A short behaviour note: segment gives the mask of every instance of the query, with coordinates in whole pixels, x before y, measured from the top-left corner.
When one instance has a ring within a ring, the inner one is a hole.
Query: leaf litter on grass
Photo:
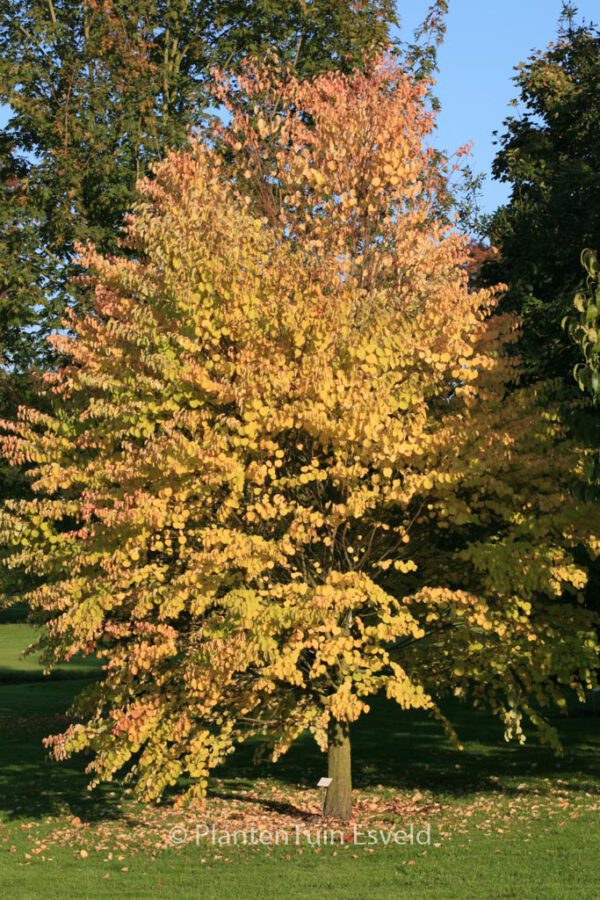
[[[282,787],[276,782],[258,781],[252,789],[218,779],[204,806],[142,805],[126,799],[119,817],[86,821],[78,816],[48,816],[39,820],[0,825],[0,840],[25,866],[34,861],[53,862],[58,848],[66,848],[83,862],[99,855],[108,863],[119,864],[122,870],[130,857],[143,854],[153,859],[165,851],[176,851],[197,841],[196,826],[214,827],[217,833],[296,833],[296,828],[311,832],[321,827],[336,829],[338,825],[323,820],[317,791],[299,787]],[[546,779],[546,783],[510,785],[495,784],[494,788],[467,797],[438,799],[430,792],[392,791],[381,786],[371,790],[356,791],[353,822],[341,829],[346,838],[334,851],[354,851],[353,826],[382,830],[430,827],[434,849],[456,836],[479,834],[488,837],[509,838],[517,830],[524,830],[523,840],[531,840],[533,827],[537,833],[552,823],[565,828],[569,821],[581,815],[600,810],[600,794],[595,790],[572,792],[568,785]],[[199,849],[214,862],[231,862],[231,849],[199,843]],[[175,846],[169,837],[174,828],[182,838]],[[321,847],[296,847],[296,852],[320,851]],[[273,847],[262,845],[251,850],[269,853]],[[15,828],[25,849],[17,850]],[[373,853],[373,848],[362,845],[361,850]],[[419,855],[426,855],[427,849],[418,848]],[[413,858],[402,864],[414,864]]]

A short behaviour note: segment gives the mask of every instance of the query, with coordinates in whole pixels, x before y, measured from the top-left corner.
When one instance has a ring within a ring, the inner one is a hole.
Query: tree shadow
[[[50,759],[42,743],[44,736],[64,730],[68,722],[65,711],[81,688],[82,680],[73,681],[61,680],[42,682],[35,681],[23,684],[0,685],[0,810],[10,819],[26,819],[60,815],[75,816],[88,822],[109,818],[119,818],[122,790],[111,785],[105,785],[92,792],[87,789],[88,777],[84,772],[86,761],[80,757],[59,763]]]
[[[254,796],[250,797],[235,790],[228,791],[216,790],[209,790],[209,797],[229,801],[235,801],[242,804],[249,803],[256,804],[265,810],[282,815],[285,815],[305,822],[313,820],[320,817],[313,813],[308,812],[305,808],[300,807],[290,802],[286,802],[265,797],[258,798]]]
[[[558,723],[566,754],[560,758],[531,738],[524,748],[504,743],[501,724],[489,716],[452,702],[444,708],[465,746],[463,753],[452,747],[438,723],[419,712],[405,712],[392,703],[375,698],[371,713],[353,726],[353,778],[355,786],[362,789],[381,786],[392,791],[429,791],[440,797],[468,797],[479,792],[527,793],[540,789],[547,777],[564,792],[596,791],[600,774],[600,717],[591,715],[562,718]],[[63,714],[83,685],[82,680],[60,680],[0,686],[0,809],[10,819],[38,819],[47,816],[76,816],[86,822],[120,818],[123,814],[124,795],[122,787],[107,784],[91,792],[87,790],[86,759],[78,757],[60,764],[49,759],[41,741],[46,735],[63,731],[66,721]],[[280,785],[316,789],[317,780],[326,773],[326,757],[309,736],[300,740],[276,765],[266,759],[254,764],[255,743],[240,747],[214,775],[224,781],[223,785],[212,782],[210,797],[258,801],[243,795],[245,789],[257,794],[257,780],[274,778]],[[301,818],[308,814],[290,803],[265,797],[259,800],[267,808]]]
[[[438,722],[419,711],[404,712],[391,702],[376,697],[368,716],[362,718],[352,729],[353,783],[358,788],[384,787],[396,790],[428,790],[439,794],[463,796],[481,791],[523,793],[528,788],[518,788],[517,782],[528,778],[537,784],[543,778],[565,780],[564,789],[572,792],[597,790],[600,776],[600,716],[578,715],[553,719],[564,747],[564,754],[558,757],[551,748],[541,745],[536,734],[529,731],[525,746],[505,742],[502,725],[496,718],[454,702],[444,705],[444,712],[453,723],[465,748],[462,752],[452,746]],[[294,745],[287,755],[274,764],[266,758],[252,768],[254,748],[250,745],[239,748],[223,769],[217,771],[221,777],[242,777],[252,771],[255,778],[274,778],[290,785],[314,786],[327,771],[327,759],[311,738],[305,737]]]

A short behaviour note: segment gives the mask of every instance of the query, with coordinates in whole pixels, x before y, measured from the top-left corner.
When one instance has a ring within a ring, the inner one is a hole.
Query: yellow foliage
[[[140,187],[141,199],[128,226],[129,259],[106,259],[90,247],[81,251],[94,295],[94,311],[69,323],[74,336],[54,339],[70,364],[46,377],[51,414],[23,409],[17,422],[4,423],[3,451],[14,464],[28,463],[34,498],[10,501],[0,515],[8,565],[43,577],[27,599],[47,623],[42,641],[48,666],[77,652],[98,654],[105,664],[100,697],[87,720],[48,740],[57,758],[91,748],[93,777],[105,780],[130,763],[144,798],[157,797],[182,775],[196,780],[189,796],[202,796],[208,772],[249,735],[267,735],[278,757],[305,728],[322,744],[331,718],[352,722],[368,709],[367,699],[382,690],[404,708],[424,708],[439,716],[434,698],[449,689],[488,698],[514,731],[528,691],[544,701],[558,697],[557,683],[590,684],[596,650],[593,619],[581,605],[563,601],[586,587],[580,547],[598,554],[599,512],[572,500],[567,486],[579,459],[553,414],[551,387],[505,392],[518,373],[501,348],[516,326],[504,316],[489,317],[496,292],[469,290],[470,245],[438,213],[445,177],[424,143],[433,125],[422,92],[392,61],[381,60],[366,72],[279,83],[249,68],[219,95],[231,107],[231,123],[210,142],[169,156]]]

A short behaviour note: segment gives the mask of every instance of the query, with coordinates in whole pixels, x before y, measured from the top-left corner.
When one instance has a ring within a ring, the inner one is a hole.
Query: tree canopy
[[[557,41],[519,66],[516,78],[519,112],[507,120],[493,168],[494,177],[511,185],[510,201],[493,213],[487,227],[488,238],[500,249],[500,256],[485,266],[483,283],[506,283],[508,289],[502,308],[522,315],[524,324],[519,347],[530,379],[559,375],[570,380],[577,353],[561,327],[561,320],[570,311],[572,298],[581,278],[580,257],[583,248],[600,246],[600,32],[592,25],[577,24],[572,17],[565,18]]]
[[[211,68],[216,65],[234,68],[240,58],[275,48],[283,59],[292,60],[298,74],[309,75],[329,68],[352,69],[368,53],[388,42],[389,24],[395,21],[395,4],[389,0],[371,0],[346,3],[324,0],[306,3],[301,0],[164,0],[6,0],[0,13],[0,102],[8,104],[11,113],[0,143],[0,250],[2,265],[0,288],[0,356],[22,370],[44,361],[47,346],[42,337],[60,326],[63,310],[76,296],[74,242],[91,240],[106,253],[118,252],[123,216],[134,203],[136,181],[148,171],[149,164],[185,143],[189,129],[201,124],[210,103]]]

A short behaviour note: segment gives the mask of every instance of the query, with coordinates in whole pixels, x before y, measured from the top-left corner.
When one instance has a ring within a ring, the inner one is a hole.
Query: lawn
[[[111,785],[89,793],[82,759],[61,764],[46,761],[41,738],[64,727],[64,711],[85,682],[68,676],[43,682],[33,657],[21,662],[17,651],[31,641],[27,625],[0,625],[0,885],[3,896],[16,898],[115,897],[282,898],[286,897],[375,898],[590,898],[597,896],[600,718],[587,709],[560,722],[566,753],[559,759],[532,740],[523,749],[504,743],[498,722],[453,704],[448,708],[466,746],[461,754],[452,748],[435,722],[381,702],[354,730],[354,763],[358,822],[388,828],[430,827],[431,844],[375,846],[353,843],[350,830],[343,845],[311,846],[304,841],[276,846],[229,846],[193,841],[196,824],[214,823],[219,833],[225,829],[302,827],[314,835],[320,824],[316,782],[326,769],[324,759],[309,740],[300,743],[281,763],[253,765],[250,747],[239,752],[215,778],[206,810],[174,810],[170,804],[146,809],[135,803],[124,789]],[[180,839],[185,827],[189,840],[174,847],[168,836],[174,826]],[[84,675],[85,669],[75,666],[72,674]]]
[[[33,644],[37,637],[37,630],[24,623],[12,623],[0,624],[0,683],[13,682],[22,682],[26,680],[43,680],[44,677],[38,653],[25,654],[26,648]],[[91,672],[97,667],[97,663],[89,658],[76,657],[67,664],[62,665],[53,671],[51,679],[64,678],[89,677]]]

